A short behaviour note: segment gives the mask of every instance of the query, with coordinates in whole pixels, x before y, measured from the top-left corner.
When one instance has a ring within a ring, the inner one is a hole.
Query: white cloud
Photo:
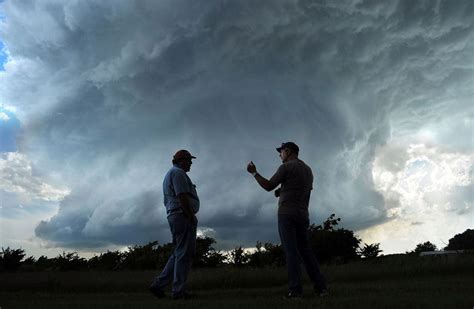
[[[375,188],[385,196],[386,200],[396,198],[399,203],[399,207],[391,210],[399,213],[418,210],[422,211],[432,207],[430,196],[438,196],[437,203],[450,204],[447,199],[456,187],[466,187],[472,185],[472,173],[474,161],[473,155],[446,151],[437,147],[420,144],[407,144],[405,150],[396,140],[386,146],[379,149],[373,164],[373,176]]]
[[[2,112],[0,112],[0,121],[5,121],[5,122],[9,120],[10,120],[10,118],[6,113]]]
[[[474,164],[474,156],[470,154],[455,152],[435,146],[430,146],[423,144],[411,144],[405,140],[395,140],[384,146],[379,148],[374,161],[372,173],[375,187],[383,195],[390,221],[375,227],[360,232],[365,241],[381,242],[382,248],[388,253],[398,252],[415,248],[416,244],[427,241],[437,244],[440,249],[444,247],[449,239],[457,233],[462,232],[473,225],[474,202],[472,194],[474,190],[473,176]],[[420,134],[417,138],[423,138],[426,134]],[[458,198],[464,194],[465,198]]]
[[[34,199],[53,202],[61,201],[66,196],[70,193],[70,190],[63,188],[59,188],[46,183],[39,177],[34,174],[32,163],[27,159],[26,155],[16,152],[0,153],[0,189],[12,193],[18,194],[23,199],[29,200]]]

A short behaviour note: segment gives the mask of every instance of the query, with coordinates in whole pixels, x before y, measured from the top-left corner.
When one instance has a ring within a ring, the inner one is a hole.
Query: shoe
[[[286,295],[285,293],[284,299],[300,299],[302,298],[302,294],[301,292],[289,291]]]
[[[320,290],[315,290],[315,293],[320,297],[325,297],[329,295],[329,293],[327,289],[324,289]]]
[[[175,300],[181,300],[192,299],[197,298],[196,294],[192,294],[187,292],[184,292],[184,293],[172,295],[172,299]]]
[[[149,289],[150,292],[156,297],[160,299],[166,297],[166,294],[162,290],[155,286],[150,286]]]

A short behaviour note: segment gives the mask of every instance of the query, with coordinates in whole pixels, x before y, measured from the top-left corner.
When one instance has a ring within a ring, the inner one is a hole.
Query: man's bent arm
[[[271,182],[262,176],[257,172],[255,175],[255,178],[258,183],[261,187],[267,191],[271,191],[275,189],[278,185]]]

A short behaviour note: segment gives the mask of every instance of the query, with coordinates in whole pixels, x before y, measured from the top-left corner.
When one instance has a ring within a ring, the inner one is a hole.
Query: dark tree
[[[63,253],[57,256],[54,260],[54,267],[56,270],[63,271],[74,271],[87,269],[87,260],[78,256],[77,252],[73,252],[69,253],[63,252]]]
[[[236,266],[240,267],[245,265],[248,263],[250,255],[243,250],[241,246],[240,246],[238,247],[237,247],[230,252],[230,264]]]
[[[376,258],[382,251],[383,250],[379,249],[380,243],[377,243],[373,244],[369,244],[371,245],[366,244],[361,248],[359,252],[361,256],[365,257],[366,258]]]
[[[160,262],[159,256],[160,248],[157,241],[154,241],[142,246],[136,245],[132,247],[128,247],[128,251],[124,253],[123,263],[121,267],[127,269],[139,270],[140,269],[155,269],[159,267],[158,262]]]
[[[418,244],[414,250],[413,249],[413,253],[420,254],[418,253],[429,251],[436,251],[437,249],[436,245],[428,241],[427,242]]]
[[[285,255],[281,245],[274,245],[270,243],[266,243],[262,245],[261,241],[256,243],[256,251],[249,255],[248,265],[253,267],[274,266],[283,266],[285,263]]]
[[[0,253],[0,270],[12,271],[16,271],[20,266],[23,259],[25,255],[25,251],[22,249],[12,249],[8,246],[5,250],[2,246],[2,250]]]
[[[36,270],[36,265],[35,267],[36,261],[36,259],[32,256],[27,257],[29,258],[24,259],[21,263],[20,270],[23,271],[32,271]]]
[[[276,266],[282,266],[286,264],[286,262],[285,253],[281,244],[274,245],[274,244],[269,243],[265,243],[264,246],[265,252],[267,252],[270,257],[271,262],[272,261],[271,265]]]
[[[102,253],[98,256],[95,256],[89,259],[88,264],[90,269],[105,270],[118,270],[122,265],[124,258],[124,254],[119,251],[108,251],[104,253]]]
[[[339,224],[338,223],[342,220],[338,217],[337,219],[335,215],[336,214],[331,214],[323,223],[322,225],[314,226],[313,227],[314,229],[319,230],[329,231],[333,231],[335,226]]]
[[[36,261],[36,259],[32,256],[30,256],[21,263],[24,265],[35,265]]]
[[[39,257],[35,263],[35,267],[38,269],[43,270],[51,270],[54,268],[55,260],[54,258],[49,258],[43,255]]]
[[[192,264],[196,267],[215,267],[222,264],[226,258],[225,255],[215,249],[212,245],[216,243],[215,239],[205,236],[207,237],[198,237],[196,241],[196,255]]]
[[[316,226],[312,224],[309,229],[310,237],[310,244],[316,255],[320,263],[335,262],[347,262],[359,258],[358,252],[359,246],[361,240],[355,236],[353,231],[341,228],[339,229],[333,229],[340,222],[340,218],[335,218],[335,214],[333,214],[321,225]]]
[[[474,249],[474,229],[467,229],[466,231],[460,234],[456,234],[453,238],[450,239],[448,245],[445,249],[448,250],[465,250]]]

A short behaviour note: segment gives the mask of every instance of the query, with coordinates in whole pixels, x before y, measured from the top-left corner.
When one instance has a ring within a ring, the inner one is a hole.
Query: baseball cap
[[[296,152],[299,152],[299,148],[295,143],[291,142],[284,142],[286,143],[282,143],[280,147],[276,148],[276,150],[280,153],[283,148],[287,148],[292,150]]]
[[[187,159],[196,159],[196,157],[191,155],[191,153],[189,151],[185,150],[178,150],[173,157],[174,160]]]

